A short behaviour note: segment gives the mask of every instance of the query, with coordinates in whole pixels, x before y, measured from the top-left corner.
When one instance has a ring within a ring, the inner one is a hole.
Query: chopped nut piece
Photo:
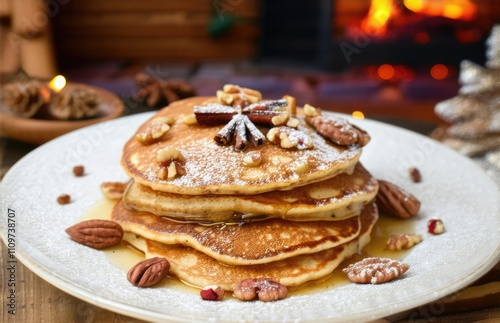
[[[291,118],[287,121],[286,125],[287,127],[296,128],[294,129],[298,128],[298,127],[300,123],[298,119],[296,118]]]
[[[184,160],[183,156],[176,148],[172,147],[169,147],[162,149],[157,152],[156,160],[160,164],[160,168],[156,174],[159,179],[166,179],[171,180],[178,176],[185,175],[185,170],[182,164]]]
[[[279,115],[275,116],[271,119],[273,125],[276,126],[281,126],[286,125],[289,119],[289,113],[285,111]]]
[[[260,152],[258,151],[254,151],[247,154],[243,157],[243,161],[245,165],[253,167],[259,166],[261,164],[262,160],[262,156]]]
[[[79,177],[83,176],[85,171],[84,166],[80,165],[76,166],[74,166],[73,169],[73,174],[78,177]]]
[[[435,218],[429,220],[427,225],[428,227],[428,231],[429,233],[437,235],[443,233],[445,230],[442,220]]]
[[[69,204],[71,200],[71,199],[70,195],[66,194],[64,194],[60,195],[57,199],[57,202],[62,205]]]
[[[64,231],[75,241],[79,243],[95,249],[104,249],[116,245],[121,242],[124,233],[122,227],[116,222],[108,220],[88,220],[77,223]]]
[[[165,162],[170,160],[174,160],[183,161],[184,159],[183,155],[175,148],[173,147],[168,147],[158,151],[157,154],[156,160],[160,163]]]
[[[159,118],[155,118],[147,125],[144,131],[139,132],[136,136],[136,140],[140,142],[141,144],[148,145],[159,140],[169,131],[170,127],[168,123],[167,124],[168,119],[161,122]]]
[[[296,98],[289,95],[286,95],[282,98],[286,100],[288,104],[286,107],[286,109],[291,117],[295,116],[297,111],[296,108]]]
[[[301,163],[293,169],[298,174],[304,174],[308,172],[309,172],[309,165],[306,163]]]
[[[278,300],[286,297],[288,292],[287,288],[283,285],[276,281],[272,279],[261,278],[255,279],[250,278],[239,281],[233,293],[233,296],[241,300],[254,300],[257,296],[260,300],[265,302]]]
[[[304,113],[306,117],[313,117],[320,116],[321,114],[321,110],[317,108],[316,108],[309,104],[305,104],[303,108]]]
[[[305,149],[309,149],[313,148],[313,144],[309,137],[303,132],[292,128],[281,126],[283,127],[276,127],[269,130],[267,134],[267,139],[271,142],[278,144],[283,148],[287,149],[290,148]]]
[[[409,269],[409,265],[399,262],[399,261],[386,258],[370,257],[372,258],[366,258],[360,261],[350,265],[342,270],[352,282],[359,283],[367,283],[378,284],[390,281],[402,275]]]
[[[127,278],[130,283],[135,286],[142,287],[148,287],[153,285],[157,283],[167,276],[170,268],[170,265],[166,258],[155,257],[154,258],[146,259],[138,263],[129,270],[127,274]]]
[[[167,169],[167,179],[172,179],[176,177],[177,173],[176,167],[175,163],[171,162]]]
[[[155,118],[150,122],[155,123],[161,123],[165,124],[172,125],[175,123],[175,119],[173,117],[169,116],[164,116],[160,117],[157,117]]]
[[[219,103],[231,106],[237,106],[241,108],[248,106],[250,104],[256,103],[262,100],[262,94],[258,91],[247,88],[241,87],[231,84],[225,84],[222,91],[218,90],[216,94]]]
[[[220,90],[219,89],[216,93],[216,96],[219,102],[222,104],[232,105],[232,103],[235,97],[235,95],[230,94]]]
[[[200,295],[203,300],[207,300],[220,301],[224,298],[225,291],[219,286],[213,285],[212,285],[204,287],[200,292]]]
[[[168,175],[168,171],[167,168],[161,168],[157,171],[156,175],[158,178],[163,180],[167,179]]]
[[[182,117],[183,124],[184,122],[187,125],[192,125],[197,123],[197,119],[195,114],[189,114]]]
[[[387,246],[388,250],[394,251],[398,251],[404,249],[409,249],[411,248],[422,241],[422,236],[419,234],[397,234],[392,236],[391,236],[387,242]]]
[[[379,190],[377,194],[377,204],[383,212],[389,215],[401,218],[409,218],[417,214],[420,208],[420,201],[410,194],[401,188],[389,182],[383,180],[379,180]]]
[[[121,199],[128,185],[128,182],[122,183],[124,182],[104,182],[100,185],[101,191],[106,198],[114,200],[118,200]]]
[[[420,171],[415,167],[411,167],[409,170],[409,173],[412,180],[416,183],[420,183],[422,179]]]

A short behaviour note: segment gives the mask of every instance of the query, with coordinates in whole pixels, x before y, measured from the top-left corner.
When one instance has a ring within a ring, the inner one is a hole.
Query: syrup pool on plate
[[[123,240],[120,244],[100,251],[105,253],[111,263],[118,268],[122,269],[124,272],[124,279],[128,279],[126,277],[127,272],[137,263],[145,259],[144,253]],[[84,214],[79,220],[80,221],[99,219],[109,220],[111,217],[111,213],[116,201],[104,198],[99,201]],[[183,283],[177,279],[170,277],[168,277],[156,285],[156,287],[166,287],[193,293],[199,293],[199,289],[196,289]]]
[[[301,286],[289,288],[289,295],[297,295],[315,293],[349,284],[351,283],[342,269],[348,267],[349,265],[368,257],[374,257],[389,258],[397,260],[403,260],[408,253],[412,250],[391,251],[386,248],[387,241],[391,235],[402,233],[414,233],[416,219],[400,219],[391,217],[384,214],[380,214],[379,218],[371,232],[370,241],[362,250],[360,254],[357,254],[343,261],[330,275],[314,281],[309,282]]]
[[[289,288],[289,295],[311,294],[338,287],[351,283],[342,271],[347,266],[368,257],[378,257],[389,258],[402,261],[411,250],[393,251],[387,250],[386,243],[391,235],[402,233],[414,233],[416,219],[400,219],[381,214],[372,231],[370,242],[365,246],[361,252],[344,261],[329,275],[320,279],[306,283],[301,286]],[[112,264],[124,271],[124,279],[126,279],[126,274],[130,268],[140,261],[145,259],[144,253],[127,243],[123,241],[121,243],[113,247],[103,250]],[[114,205],[116,201],[104,198],[98,202],[85,214],[80,219],[80,221],[95,219],[105,219],[109,220]],[[200,289],[189,286],[174,278],[169,277],[158,284],[157,287],[166,287],[193,293],[198,294]]]

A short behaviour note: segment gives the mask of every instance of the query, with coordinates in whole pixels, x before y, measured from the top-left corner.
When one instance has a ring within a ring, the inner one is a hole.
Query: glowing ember
[[[395,70],[393,66],[388,64],[384,64],[380,66],[379,67],[377,71],[379,77],[383,80],[391,80],[395,75]]]
[[[441,64],[436,64],[434,65],[433,65],[430,71],[431,76],[435,79],[438,80],[442,80],[446,78],[448,76],[449,72],[448,68],[445,65]]]
[[[66,85],[66,81],[65,77],[61,75],[57,75],[49,82],[49,86],[53,91],[58,92],[62,90],[65,86]]]

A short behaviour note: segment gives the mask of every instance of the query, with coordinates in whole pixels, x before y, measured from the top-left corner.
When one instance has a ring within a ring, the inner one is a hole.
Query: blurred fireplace
[[[323,68],[340,70],[356,66],[377,65],[388,63],[405,65],[415,67],[440,63],[456,65],[463,59],[469,59],[480,63],[484,62],[484,41],[493,25],[500,22],[500,1],[494,0],[287,0],[269,0],[263,2],[263,34],[260,55],[263,60],[279,59],[312,64],[318,63]]]

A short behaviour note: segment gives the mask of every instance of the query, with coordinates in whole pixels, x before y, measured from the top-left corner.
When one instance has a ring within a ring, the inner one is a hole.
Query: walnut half
[[[286,297],[288,292],[287,288],[283,285],[276,281],[272,279],[264,278],[249,278],[238,282],[238,283],[233,293],[233,296],[241,300],[252,300],[258,297],[258,299],[265,302],[278,300]]]
[[[400,234],[397,234],[390,237],[387,242],[387,249],[393,251],[398,251],[404,249],[409,249],[411,248],[422,241],[422,236],[419,234],[409,234],[404,233]]]
[[[294,129],[289,127],[282,126],[278,127],[275,127],[269,130],[267,134],[267,139],[271,142],[279,145],[283,148],[288,149],[292,148],[296,148],[300,150],[305,149],[311,149],[314,147],[313,143],[307,134],[299,130]]]

